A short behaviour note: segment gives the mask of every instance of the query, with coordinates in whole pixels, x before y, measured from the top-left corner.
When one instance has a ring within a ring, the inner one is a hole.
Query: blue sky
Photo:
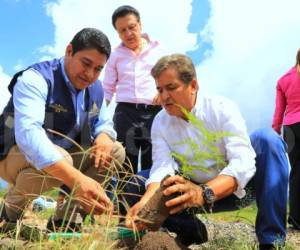
[[[199,31],[203,30],[207,24],[208,21],[211,14],[211,8],[208,0],[193,0],[192,3],[192,11],[190,17],[189,25],[187,26],[188,32],[197,34],[197,42],[196,48],[187,51],[187,55],[193,58],[194,63],[198,65],[199,64],[205,59],[205,52],[208,51],[212,50],[212,46],[211,41],[204,41],[201,37]]]
[[[0,0],[0,20],[1,26],[0,39],[0,111],[8,97],[6,87],[10,78],[16,71],[37,61],[62,56],[66,46],[76,32],[84,27],[95,27],[100,29],[108,35],[114,48],[118,45],[119,39],[111,24],[111,14],[119,5],[128,4],[135,6],[140,12],[142,17],[143,30],[153,38],[159,40],[164,47],[171,52],[186,53],[192,57],[197,67],[198,78],[201,92],[224,95],[234,100],[239,106],[244,115],[250,131],[258,127],[270,125],[274,108],[275,88],[277,79],[289,69],[294,63],[296,51],[300,46],[300,37],[298,33],[300,25],[300,18],[298,12],[300,5],[299,0],[199,0],[61,0]]]
[[[40,49],[46,44],[50,44],[54,42],[54,26],[50,17],[46,15],[45,1],[33,0],[22,0],[18,1],[12,0],[0,0],[0,19],[1,27],[0,38],[1,42],[0,51],[0,64],[5,72],[10,75],[14,75],[15,69],[19,65],[28,65],[40,59],[41,55]]]
[[[110,18],[113,11],[120,5],[127,4],[135,6],[141,13],[143,28],[152,38],[158,40],[169,52],[186,53],[193,58],[196,65],[197,75],[201,93],[216,94],[226,96],[237,103],[246,121],[249,131],[262,127],[270,127],[274,109],[276,80],[294,64],[296,52],[300,46],[300,37],[299,33],[300,21],[299,11],[300,7],[300,0],[168,0],[0,0],[0,103],[0,112],[9,97],[6,87],[12,75],[18,70],[38,61],[62,56],[66,46],[76,32],[85,27],[95,27],[100,29],[108,35],[114,48],[118,45],[119,39],[111,24]]]
[[[119,41],[110,23],[110,15],[114,9],[123,4],[130,4],[137,7],[146,8],[147,4],[145,0],[139,2],[138,7],[135,5],[138,1],[112,1],[109,7],[106,1],[73,1],[69,1],[7,0],[0,0],[0,16],[1,30],[0,37],[1,41],[0,52],[0,65],[3,76],[0,76],[0,95],[6,98],[1,98],[2,104],[2,109],[9,96],[5,88],[13,74],[35,62],[57,56],[62,56],[64,47],[75,33],[80,29],[87,26],[92,26],[105,30],[109,37],[113,35],[112,42],[115,46]],[[204,51],[210,48],[204,43],[205,46],[193,46],[194,42],[200,38],[198,32],[204,28],[209,16],[209,4],[208,0],[191,0],[182,5],[184,8],[177,7],[182,10],[184,14],[177,20],[177,24],[183,20],[179,33],[182,43],[176,45],[169,51],[175,51],[179,49],[182,53],[187,52],[192,58],[198,55],[195,62],[199,62],[203,59]],[[161,32],[155,26],[151,27],[150,22],[145,22],[145,30],[149,28],[154,30],[155,35],[159,38]],[[99,7],[99,11],[89,15],[90,8],[86,6],[88,2],[92,7],[96,3]],[[183,33],[191,33],[193,37],[192,41],[184,41],[186,37]],[[142,18],[151,20],[151,16],[141,10]],[[106,18],[100,15],[100,6],[103,12],[107,12]],[[89,20],[91,15],[96,16],[94,21]],[[100,24],[102,20],[106,21],[103,28]],[[168,0],[167,4],[179,2],[177,0],[174,2]],[[81,12],[86,10],[86,14],[82,17]],[[107,10],[103,9],[105,3]],[[68,36],[64,36],[70,30]],[[97,19],[97,14],[101,17]],[[171,20],[171,24],[175,23]]]
[[[0,22],[8,25],[2,25],[0,36],[2,45],[0,48],[0,64],[5,72],[11,76],[18,70],[37,61],[39,61],[45,51],[43,46],[54,44],[55,27],[51,16],[47,15],[47,4],[57,2],[44,0],[40,1],[28,0],[0,0]],[[191,2],[192,10],[189,22],[187,26],[188,32],[197,34],[199,30],[202,30],[205,26],[210,14],[209,0],[194,0]],[[205,42],[195,48],[187,52],[188,55],[194,58],[195,63],[199,63],[203,58],[198,55],[203,55],[205,50],[210,49],[210,45]],[[201,39],[199,35],[197,35],[197,41],[200,44]]]

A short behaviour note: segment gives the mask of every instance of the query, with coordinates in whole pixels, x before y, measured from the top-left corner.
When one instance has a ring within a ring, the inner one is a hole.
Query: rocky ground
[[[188,248],[192,250],[203,250],[238,249],[236,250],[244,249],[255,250],[257,245],[254,227],[245,223],[237,222],[225,222],[213,220],[206,216],[201,215],[201,219],[207,227],[209,242],[199,245],[193,245]],[[134,245],[131,239],[129,242],[131,247],[122,249],[149,250],[157,250],[161,249],[168,250],[186,249],[173,239],[175,235],[170,235],[164,232],[155,232],[153,233],[147,233],[140,242]],[[20,238],[16,239],[3,236],[0,235],[0,249],[35,249],[32,244],[25,240]],[[292,230],[289,228],[287,238],[288,245],[287,250],[300,249],[300,231]],[[39,214],[28,211],[25,215],[24,224],[38,225],[41,229],[45,228],[47,220],[39,218]],[[101,241],[104,236],[100,234],[94,238],[97,241]],[[96,230],[92,228],[94,231],[101,230],[101,226],[98,225]],[[239,244],[243,244],[243,249],[235,246]],[[115,244],[116,247],[121,245]],[[98,219],[98,223],[102,224]],[[32,246],[28,248],[29,244]],[[94,249],[93,247],[88,249]]]
[[[207,227],[209,238],[209,242],[199,245],[193,245],[188,248],[192,250],[237,249],[239,248],[231,247],[239,241],[245,246],[249,246],[249,249],[255,249],[256,241],[254,227],[244,223],[236,222],[223,222],[206,219],[202,219]],[[140,242],[123,249],[148,250],[173,250],[186,249],[175,241],[173,237],[164,232],[147,233]],[[0,240],[1,249],[24,249],[28,245],[28,241],[19,239],[18,240],[5,237]],[[288,241],[289,249],[300,249],[300,232],[298,231],[288,230]],[[125,245],[117,245],[120,247]],[[224,246],[221,249],[220,246]]]
[[[226,222],[214,221],[206,219],[203,219],[203,221],[207,227],[208,232],[209,236],[209,242],[199,245],[192,245],[190,248],[194,250],[202,249],[213,250],[212,245],[212,241],[225,241],[226,245],[232,243],[236,241],[243,241],[244,246],[245,245],[253,246],[257,245],[255,230],[254,226],[239,222]],[[288,233],[287,238],[288,246],[291,247],[287,249],[300,249],[300,231],[288,229]],[[225,249],[232,249],[230,248],[222,248]]]
[[[253,249],[253,250],[257,248],[257,244],[254,227],[244,223],[236,222],[223,222],[210,220],[206,219],[202,219],[207,227],[209,238],[209,242],[199,245],[191,245],[188,249],[193,250],[203,250],[238,249],[236,250],[245,249]],[[155,250],[159,249],[166,250],[170,250],[187,249],[180,245],[175,242],[174,238],[168,238],[165,234],[159,233],[155,233],[146,238],[144,237],[140,243],[133,250]],[[292,230],[288,229],[287,244],[286,250],[295,250],[300,249],[300,231]]]

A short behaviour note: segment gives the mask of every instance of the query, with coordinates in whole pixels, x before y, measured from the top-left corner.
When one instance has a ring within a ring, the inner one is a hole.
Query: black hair
[[[106,55],[108,60],[111,52],[111,46],[108,38],[104,33],[99,30],[95,28],[84,28],[75,35],[70,43],[72,46],[72,51],[73,55],[77,52],[82,50],[89,49],[95,49],[99,52]]]
[[[112,24],[115,29],[117,29],[116,28],[115,24],[117,19],[120,17],[124,17],[129,14],[134,14],[132,15],[136,16],[138,22],[140,22],[140,15],[138,11],[138,10],[131,6],[127,5],[123,5],[123,6],[118,7],[114,12],[112,16]]]

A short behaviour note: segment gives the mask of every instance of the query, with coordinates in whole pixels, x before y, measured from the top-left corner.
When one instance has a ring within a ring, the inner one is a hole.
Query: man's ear
[[[73,51],[72,44],[68,44],[68,46],[66,48],[65,52],[65,56],[72,56],[73,55]]]
[[[198,89],[198,83],[196,79],[192,79],[191,83],[190,84],[192,88],[192,93],[195,94],[197,93]]]

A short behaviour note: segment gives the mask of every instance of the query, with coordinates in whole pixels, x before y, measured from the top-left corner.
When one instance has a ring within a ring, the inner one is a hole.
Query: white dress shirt
[[[205,128],[212,132],[229,132],[230,136],[223,137],[220,142],[216,145],[220,150],[224,156],[224,160],[229,164],[222,169],[218,169],[215,162],[211,160],[205,160],[205,167],[208,171],[195,170],[188,174],[189,178],[198,183],[205,183],[212,179],[218,175],[226,175],[235,177],[238,184],[238,188],[235,193],[240,198],[245,195],[244,187],[254,175],[256,170],[255,163],[255,153],[251,145],[250,139],[248,135],[244,119],[243,119],[237,106],[231,101],[225,98],[216,96],[210,97],[199,96],[198,92],[198,97],[194,108],[192,109],[191,113],[204,123]],[[192,139],[200,148],[205,149],[202,144],[200,131],[193,124],[178,117],[169,115],[164,109],[155,118],[152,127],[151,135],[153,148],[152,150],[153,164],[150,172],[150,176],[145,185],[155,182],[160,182],[166,174],[174,175],[179,169],[178,163],[172,158],[172,153],[184,154],[187,158],[189,164],[195,165],[195,161],[193,157],[193,151],[190,147],[189,143],[185,143],[186,140]]]

